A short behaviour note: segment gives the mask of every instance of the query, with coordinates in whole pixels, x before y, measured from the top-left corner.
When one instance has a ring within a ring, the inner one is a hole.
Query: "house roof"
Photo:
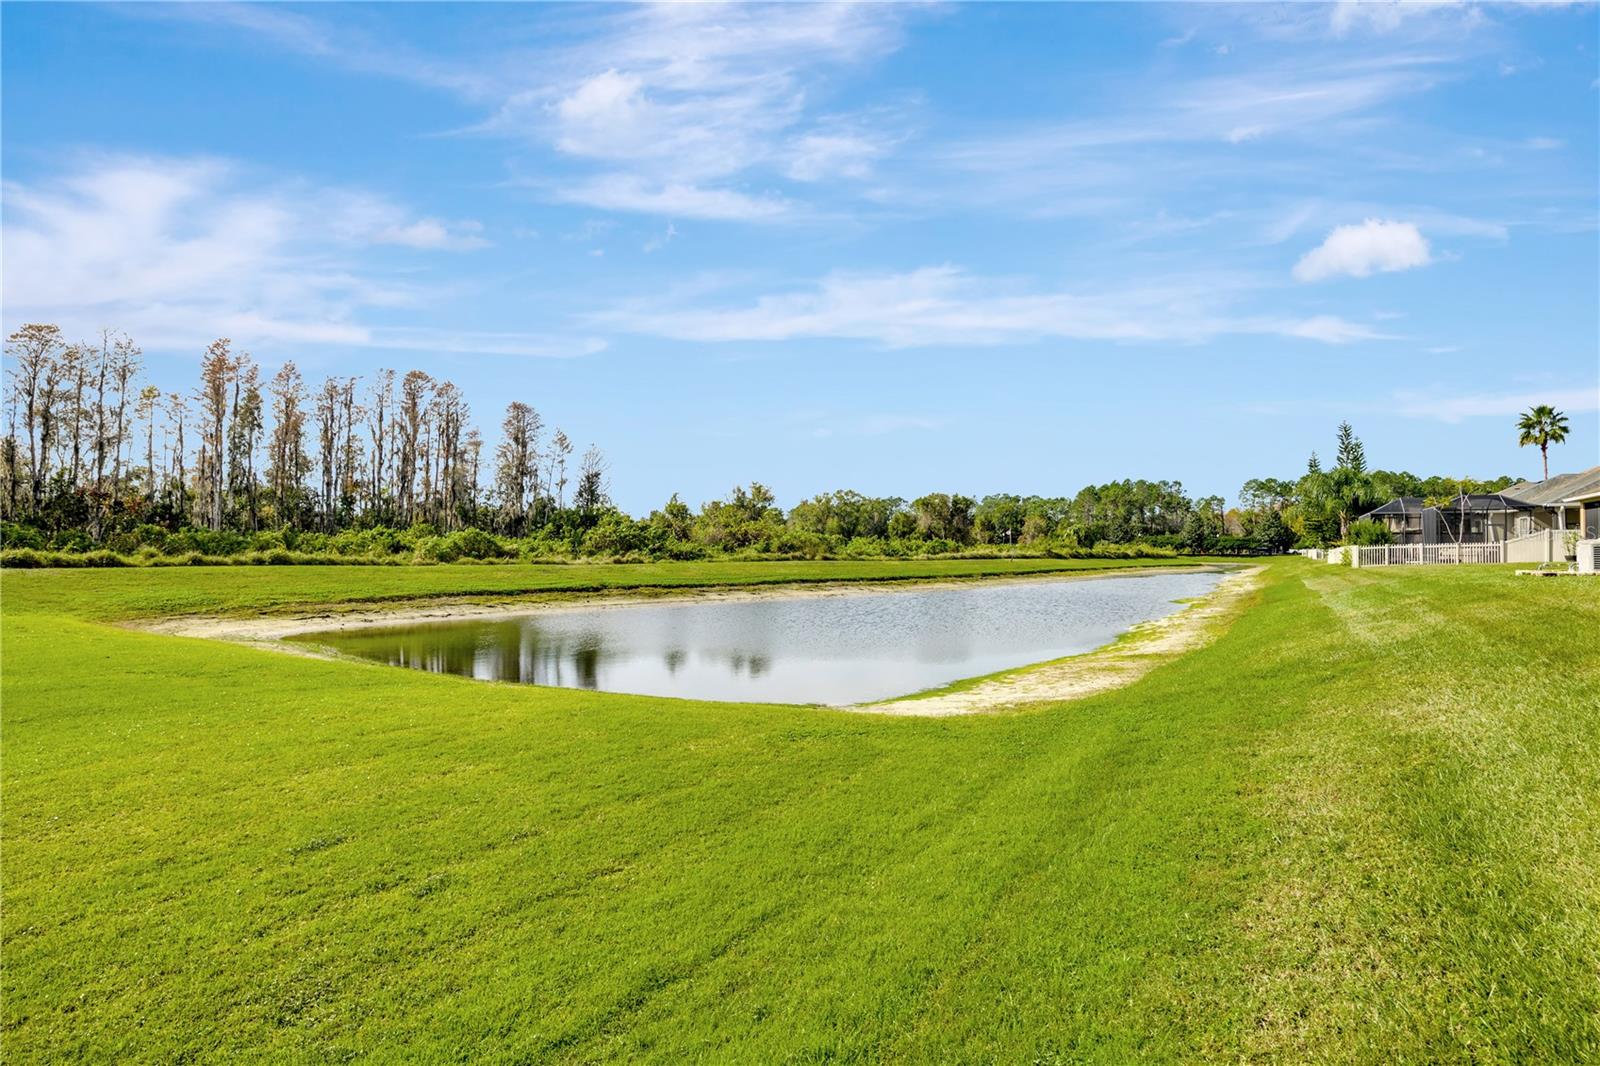
[[[1363,518],[1387,516],[1401,516],[1418,513],[1429,509],[1422,497],[1406,496],[1393,499],[1379,507],[1372,510],[1361,516]]]
[[[1503,494],[1536,506],[1546,507],[1577,498],[1591,498],[1600,491],[1600,465],[1587,470],[1556,475],[1542,482],[1526,481],[1512,485],[1503,490]]]
[[[1535,509],[1535,505],[1520,499],[1515,498],[1506,492],[1485,494],[1461,494],[1442,504],[1438,510],[1448,515],[1465,512],[1471,514],[1493,513],[1507,511],[1523,511]]]

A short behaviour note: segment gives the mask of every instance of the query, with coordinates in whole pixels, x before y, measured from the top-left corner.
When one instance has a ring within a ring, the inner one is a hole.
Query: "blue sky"
[[[1538,475],[1538,452],[1515,448],[1514,412],[1539,401],[1566,409],[1574,430],[1551,470],[1600,463],[1600,324],[1597,11],[1593,5],[861,5],[857,6],[4,5],[4,328],[43,319],[85,336],[116,326],[140,341],[158,384],[187,387],[207,340],[225,334],[270,368],[293,358],[310,378],[415,366],[458,383],[490,439],[508,399],[528,400],[577,441],[605,449],[617,502],[642,513],[676,490],[697,501],[754,478],[772,485],[784,504],[833,487],[912,496],[928,491],[1067,493],[1115,477],[1179,478],[1193,493],[1233,495],[1247,476],[1293,476],[1348,417],[1377,465],[1429,473]]]

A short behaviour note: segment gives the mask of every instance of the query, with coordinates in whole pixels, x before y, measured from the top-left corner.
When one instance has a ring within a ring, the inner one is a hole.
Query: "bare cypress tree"
[[[268,447],[268,491],[278,525],[295,526],[299,512],[304,478],[311,468],[305,449],[305,410],[306,391],[301,375],[293,362],[285,362],[268,386],[272,401],[272,432]]]
[[[13,404],[21,408],[27,443],[31,509],[36,514],[42,505],[43,488],[48,464],[47,447],[41,440],[44,424],[50,420],[44,409],[47,380],[63,346],[59,328],[48,324],[25,324],[6,339]]]
[[[376,373],[368,393],[367,412],[367,426],[371,452],[369,476],[369,510],[377,522],[382,523],[390,518],[389,511],[395,497],[389,483],[392,456],[387,447],[392,426],[393,396],[395,373],[392,369],[380,369]]]
[[[6,394],[7,428],[5,437],[0,443],[0,468],[4,469],[5,483],[5,517],[10,520],[18,514],[18,496],[21,481],[20,454],[16,438],[18,409],[18,398],[16,389],[7,387]]]
[[[433,383],[431,377],[422,371],[412,370],[405,375],[401,383],[397,428],[399,436],[397,460],[397,500],[402,524],[409,525],[416,520],[415,495],[419,461],[418,449]]]
[[[519,537],[525,530],[530,504],[537,488],[537,438],[541,423],[539,414],[530,405],[513,401],[507,408],[502,425],[502,439],[497,450],[496,482],[507,532]]]
[[[466,471],[465,482],[467,506],[476,523],[479,503],[480,465],[483,441],[478,429],[474,428],[467,433],[464,445],[466,460]]]
[[[364,413],[356,400],[357,377],[346,378],[341,388],[339,398],[342,439],[340,447],[340,505],[342,510],[353,514],[358,506],[361,458],[361,451],[356,436],[356,429]]]
[[[228,430],[227,471],[228,494],[235,512],[242,506],[252,532],[259,528],[259,503],[254,465],[256,451],[264,425],[258,368],[247,353],[242,353],[236,358],[233,379],[233,400]]]
[[[93,468],[91,519],[93,535],[97,540],[102,536],[105,515],[110,496],[105,481],[105,460],[110,441],[110,434],[107,388],[112,362],[110,338],[112,331],[102,330],[100,348],[94,360],[93,373],[94,401],[90,420],[93,426],[91,445]]]
[[[438,520],[444,528],[460,528],[465,495],[465,474],[462,462],[462,435],[470,412],[461,390],[451,382],[443,382],[437,388],[433,402],[438,473]]]
[[[35,476],[35,491],[36,509],[43,505],[43,490],[48,486],[52,450],[58,447],[61,437],[60,424],[69,413],[64,407],[63,400],[68,394],[64,387],[73,368],[74,355],[70,346],[57,349],[55,356],[45,367],[38,398],[39,438],[39,468]],[[66,455],[58,457],[64,465]]]
[[[202,451],[210,460],[205,466],[202,482],[207,498],[203,517],[212,530],[221,530],[224,517],[224,461],[230,392],[235,370],[235,361],[231,353],[229,340],[224,338],[213,342],[208,348],[201,365],[201,383],[195,397],[200,406],[202,422]]]
[[[62,371],[67,387],[63,400],[64,407],[58,421],[63,434],[63,444],[70,456],[68,486],[74,489],[81,484],[85,424],[92,421],[84,405],[84,392],[90,373],[89,364],[94,357],[93,350],[81,344],[74,344],[67,347],[63,353],[64,365]]]
[[[185,433],[186,424],[189,413],[185,399],[180,393],[175,392],[168,395],[168,413],[174,436],[174,444],[170,458],[171,465],[167,481],[172,504],[181,513],[188,508]]]
[[[123,446],[128,434],[128,406],[129,392],[141,368],[142,352],[127,335],[119,335],[110,350],[110,373],[115,382],[117,400],[114,415],[109,419],[112,436],[111,444],[113,455],[111,488],[112,504],[121,503],[123,471],[122,462]]]
[[[320,493],[324,528],[331,531],[335,528],[340,482],[340,455],[343,436],[340,418],[343,411],[342,399],[343,387],[338,378],[329,377],[316,396],[315,411],[321,480]]]
[[[574,447],[565,432],[558,428],[551,442],[552,462],[555,468],[552,481],[556,490],[558,507],[565,509],[565,488],[567,484],[567,464]]]
[[[146,500],[153,504],[160,491],[154,445],[156,421],[161,399],[161,391],[153,385],[147,385],[140,390],[135,410],[135,419],[144,422],[146,426]]]

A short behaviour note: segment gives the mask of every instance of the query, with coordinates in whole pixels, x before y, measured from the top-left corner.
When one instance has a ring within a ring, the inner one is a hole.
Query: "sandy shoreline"
[[[1022,668],[958,692],[920,697],[913,695],[879,703],[838,707],[853,712],[935,717],[979,713],[1030,703],[1073,699],[1130,683],[1158,664],[1204,642],[1235,612],[1240,600],[1253,589],[1259,568],[1240,571],[1222,565],[1047,573],[998,577],[837,582],[749,587],[725,586],[633,590],[611,593],[547,593],[491,601],[442,599],[345,610],[327,609],[255,617],[180,616],[129,623],[127,627],[159,634],[242,643],[283,653],[325,658],[341,658],[313,644],[292,642],[287,638],[409,624],[508,619],[555,612],[618,608],[648,603],[705,603],[910,593],[935,588],[961,588],[976,584],[1123,579],[1179,573],[1224,573],[1217,587],[1200,601],[1157,621],[1141,625],[1112,645],[1067,660]]]
[[[1115,642],[1079,656],[1015,670],[955,691],[925,696],[911,695],[877,703],[842,706],[839,710],[900,716],[943,717],[991,712],[1040,704],[1075,700],[1131,684],[1161,664],[1204,645],[1219,636],[1243,609],[1259,583],[1260,567],[1228,572],[1209,594],[1165,617],[1136,626]]]

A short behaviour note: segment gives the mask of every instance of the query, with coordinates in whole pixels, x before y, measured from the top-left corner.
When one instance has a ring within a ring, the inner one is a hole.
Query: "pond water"
[[[1210,572],[1133,575],[1085,579],[1049,579],[939,587],[851,590],[836,594],[560,608],[520,617],[368,628],[309,635],[300,639],[381,663],[481,679],[709,700],[842,704],[886,699],[1017,666],[1078,654],[1106,644],[1135,624],[1177,611],[1176,600],[1205,595],[1222,576]]]

